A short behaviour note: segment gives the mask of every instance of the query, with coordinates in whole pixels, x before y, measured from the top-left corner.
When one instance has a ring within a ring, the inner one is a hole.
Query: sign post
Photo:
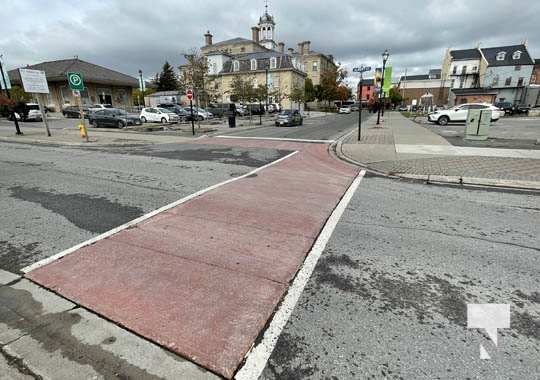
[[[85,88],[82,74],[77,72],[68,72],[67,75],[68,83],[77,101],[79,108],[81,123],[79,127],[81,137],[86,138],[86,142],[89,142],[89,138],[87,130],[84,119],[84,112],[82,106],[82,101],[80,91],[83,91]]]
[[[193,103],[192,101],[193,97],[193,93],[192,89],[187,89],[186,94],[186,95],[190,102],[191,123],[192,125],[192,134],[194,137],[195,133],[194,122],[193,107]]]
[[[37,99],[40,111],[42,115],[42,119],[44,123],[48,137],[52,136],[51,135],[48,124],[41,97],[41,94],[49,94],[49,90],[48,86],[45,72],[41,70],[25,69],[19,69],[19,71],[24,90],[28,93],[35,94]]]
[[[358,127],[358,141],[361,141],[361,130],[362,108],[362,89],[363,73],[366,72],[371,71],[371,67],[360,65],[362,66],[353,68],[353,72],[359,72],[360,74],[359,89],[359,108]]]
[[[10,84],[9,76],[4,71],[4,69],[2,65],[1,58],[0,60],[0,71],[2,76],[2,80],[0,83],[0,88],[4,89],[6,92],[8,99],[11,99],[11,96],[9,90],[11,87],[11,82]],[[12,107],[11,108],[11,116],[13,119],[15,126],[17,135],[22,135],[23,133],[21,131],[19,127],[18,121],[14,111]]]

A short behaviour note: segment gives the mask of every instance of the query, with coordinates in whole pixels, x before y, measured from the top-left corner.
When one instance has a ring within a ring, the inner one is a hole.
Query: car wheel
[[[448,116],[441,116],[437,121],[438,124],[442,126],[444,126],[448,124],[450,120]]]
[[[117,126],[119,129],[123,129],[125,127],[125,123],[122,121],[118,121]]]
[[[142,116],[140,119],[142,123],[146,123],[147,121],[146,117]]]
[[[97,120],[93,120],[92,119],[91,124],[94,128],[98,128],[99,126],[99,122],[98,124]]]
[[[167,123],[167,119],[165,118],[161,118],[161,123],[163,124]]]

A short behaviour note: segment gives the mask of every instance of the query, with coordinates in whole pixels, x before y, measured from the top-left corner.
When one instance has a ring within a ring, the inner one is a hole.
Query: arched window
[[[233,61],[233,71],[237,72],[238,70],[239,72],[240,65],[239,61],[235,61],[237,60]]]
[[[251,59],[251,70],[257,70],[257,60],[255,59]]]
[[[505,60],[506,54],[505,50],[497,53],[496,58],[497,61],[501,61]]]
[[[519,60],[521,58],[522,52],[520,50],[513,52],[512,58],[515,60]]]
[[[270,69],[276,69],[277,67],[277,58],[275,57],[271,57],[270,60]]]

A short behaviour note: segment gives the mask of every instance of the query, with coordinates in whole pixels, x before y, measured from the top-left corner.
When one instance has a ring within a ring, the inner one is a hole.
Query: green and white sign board
[[[391,66],[387,66],[386,68],[385,66],[383,90],[385,95],[385,96],[389,97],[389,93],[392,83],[392,68]]]
[[[70,89],[76,91],[81,91],[85,89],[82,74],[77,72],[68,72],[67,74],[68,82]]]

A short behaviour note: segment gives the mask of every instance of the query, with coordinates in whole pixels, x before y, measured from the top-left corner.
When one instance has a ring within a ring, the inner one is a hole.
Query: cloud
[[[146,76],[152,77],[166,60],[176,66],[183,63],[182,53],[194,47],[203,46],[205,30],[211,30],[215,41],[241,36],[250,39],[250,27],[255,24],[264,10],[264,0],[165,1],[101,0],[88,1],[34,0],[4,0],[3,9],[8,10],[10,17],[4,15],[0,28],[0,52],[9,68],[78,55],[82,59],[109,67],[131,75],[142,69]],[[298,41],[311,40],[312,49],[334,55],[336,59],[349,69],[360,64],[379,66],[381,52],[388,48],[396,77],[407,69],[409,73],[425,73],[429,68],[440,67],[445,48],[469,48],[481,43],[483,47],[519,43],[527,38],[531,54],[535,57],[540,56],[540,1],[464,0],[396,1],[374,2],[362,0],[345,0],[330,2],[326,0],[296,1],[277,0],[270,2],[270,11],[277,21],[277,40],[295,48]]]

